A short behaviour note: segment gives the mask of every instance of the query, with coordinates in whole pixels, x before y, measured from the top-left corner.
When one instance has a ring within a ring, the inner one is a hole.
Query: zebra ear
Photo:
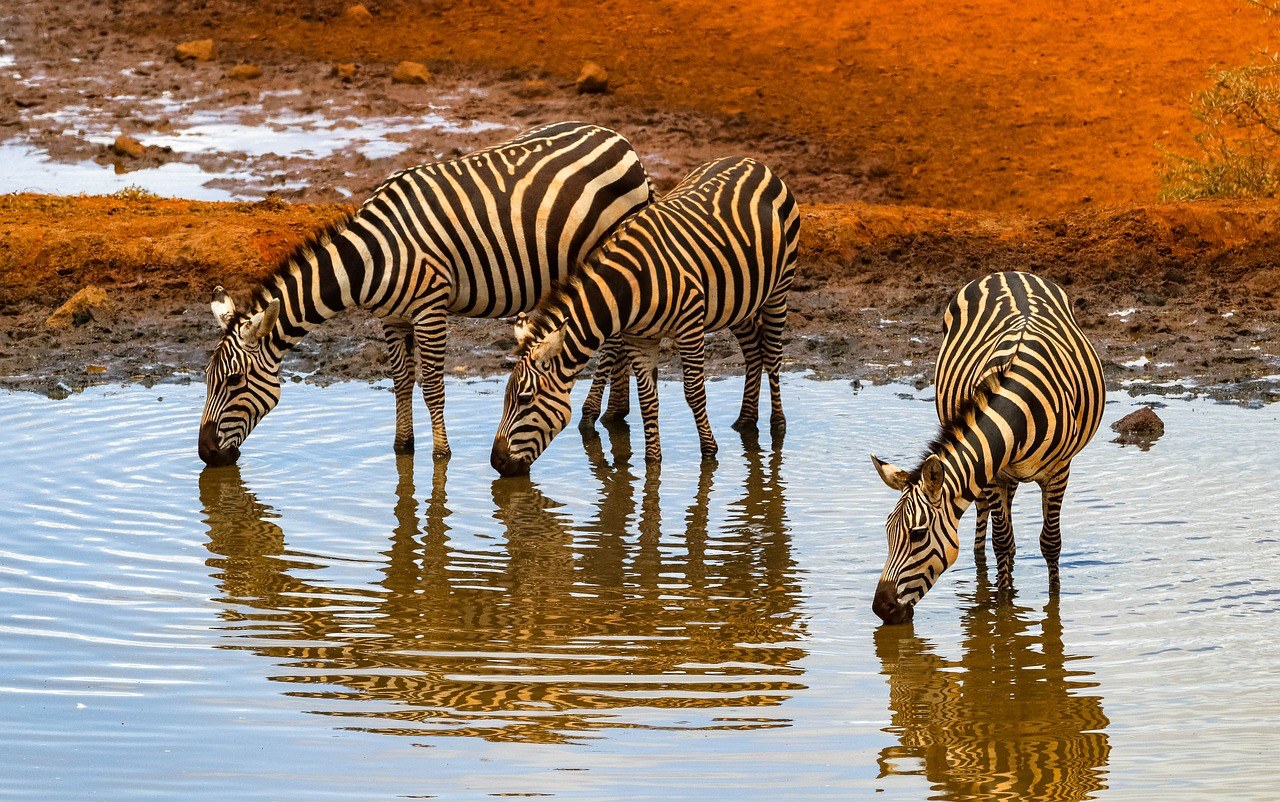
[[[905,488],[908,480],[908,473],[890,463],[883,461],[871,454],[871,460],[882,481],[890,488],[900,491]]]
[[[278,318],[280,307],[280,302],[279,298],[273,298],[262,311],[255,314],[246,325],[241,336],[247,344],[252,344],[258,342],[272,329]]]
[[[532,358],[543,365],[547,363],[561,352],[564,344],[566,332],[566,327],[563,323],[561,326],[550,333],[534,347],[531,353]]]
[[[211,308],[215,319],[224,332],[228,329],[229,325],[235,314],[235,304],[220,285],[214,289],[211,301]]]
[[[922,464],[920,471],[920,479],[919,484],[931,502],[936,504],[941,502],[943,481],[943,468],[941,460],[935,455],[929,455]]]
[[[514,328],[517,345],[523,347],[528,339],[531,335],[531,329],[529,316],[526,313],[522,312],[517,314],[514,321]]]

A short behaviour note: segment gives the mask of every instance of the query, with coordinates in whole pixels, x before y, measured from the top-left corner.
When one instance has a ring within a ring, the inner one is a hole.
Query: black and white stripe
[[[1044,519],[1039,545],[1048,566],[1051,588],[1058,586],[1061,542],[1059,516],[1073,458],[1087,444],[1099,426],[1105,401],[1103,376],[1099,358],[1074,319],[1066,294],[1055,283],[1024,272],[997,273],[972,282],[959,292],[946,312],[944,340],[937,363],[937,408],[943,424],[919,468],[910,473],[871,457],[883,481],[903,493],[887,522],[889,552],[872,607],[885,622],[894,623],[910,620],[915,604],[959,555],[958,522],[969,505],[982,497],[989,502],[999,587],[1010,588],[1015,550],[1009,509],[1019,482],[1036,482],[1042,489]]]
[[[503,474],[524,473],[570,418],[569,393],[578,374],[601,344],[621,335],[622,352],[634,366],[645,430],[646,458],[655,462],[662,455],[658,436],[656,375],[658,343],[665,337],[673,338],[681,358],[685,396],[693,412],[704,457],[712,457],[718,448],[707,419],[703,370],[705,334],[728,327],[740,343],[747,367],[743,401],[735,429],[755,427],[762,372],[769,373],[772,393],[771,425],[776,433],[785,428],[780,395],[781,338],[796,255],[800,220],[794,199],[784,183],[765,166],[751,159],[725,158],[701,166],[670,193],[628,219],[573,276],[537,307],[531,320],[516,331],[522,348],[508,385],[503,416],[495,440],[490,462]]]
[[[345,309],[362,306],[383,320],[396,398],[396,450],[402,454],[413,450],[412,399],[416,371],[431,416],[435,455],[449,454],[443,414],[445,323],[448,313],[471,317],[505,317],[530,309],[627,216],[651,201],[651,188],[639,158],[625,138],[613,131],[582,123],[558,123],[532,130],[514,139],[454,160],[412,168],[393,175],[351,216],[301,246],[262,286],[247,311],[240,313],[219,287],[212,306],[226,334],[212,358],[206,376],[208,395],[201,426],[200,455],[209,465],[235,462],[241,442],[279,399],[281,356],[311,330]]]

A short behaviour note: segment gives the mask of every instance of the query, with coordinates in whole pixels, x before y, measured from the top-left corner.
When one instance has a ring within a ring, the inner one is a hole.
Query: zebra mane
[[[571,274],[559,280],[543,295],[529,316],[529,335],[517,346],[516,357],[522,357],[537,343],[563,323],[565,302],[581,283],[577,267]]]
[[[908,473],[908,482],[912,484],[918,481],[924,462],[931,456],[937,455],[948,446],[958,444],[963,432],[966,421],[975,416],[983,409],[999,389],[1004,371],[996,371],[988,376],[961,404],[954,414],[941,423],[936,434],[924,449],[915,468]]]
[[[356,211],[348,211],[314,231],[286,255],[268,275],[264,277],[253,294],[251,302],[243,313],[238,312],[237,316],[248,316],[251,310],[262,309],[274,297],[269,290],[276,279],[288,274],[296,267],[304,264],[314,256],[316,252],[327,247],[337,235],[343,232],[350,226],[356,215]]]

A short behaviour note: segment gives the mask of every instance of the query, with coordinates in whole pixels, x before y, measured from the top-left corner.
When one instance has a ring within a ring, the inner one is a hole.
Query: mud
[[[1256,404],[1280,399],[1280,316],[1275,299],[1280,271],[1271,260],[1280,236],[1268,225],[1280,207],[1255,204],[1182,204],[1035,219],[863,204],[804,207],[800,258],[785,346],[786,368],[863,381],[931,382],[943,307],[963,283],[993,270],[1016,269],[1035,271],[1061,283],[1072,297],[1076,315],[1100,352],[1111,387],[1170,394],[1202,393]],[[216,283],[242,296],[306,233],[349,207],[293,205],[275,201],[234,204],[136,198],[60,198],[11,196],[0,199],[6,226],[0,239],[0,386],[64,394],[96,382],[197,380],[218,335],[206,302]],[[377,322],[357,311],[321,327],[296,348],[284,367],[291,380],[319,382],[383,378],[385,356]],[[447,365],[462,376],[506,371],[514,343],[509,326],[501,321],[453,320]],[[44,320],[85,285],[103,286],[110,298],[109,312],[94,312],[65,331],[45,327]],[[740,359],[729,335],[718,335],[708,349],[708,370],[714,375],[735,373]]]

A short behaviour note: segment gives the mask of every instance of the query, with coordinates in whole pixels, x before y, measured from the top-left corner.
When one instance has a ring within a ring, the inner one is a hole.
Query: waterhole
[[[932,391],[790,377],[784,383],[790,426],[785,442],[745,439],[730,430],[740,385],[732,379],[709,384],[720,460],[703,464],[679,385],[663,386],[664,464],[646,470],[640,427],[584,437],[570,426],[534,466],[531,480],[498,480],[487,461],[503,385],[494,379],[451,383],[447,409],[454,455],[447,464],[392,454],[392,398],[383,385],[292,386],[249,440],[238,468],[202,469],[194,446],[203,393],[200,386],[98,387],[57,402],[32,394],[0,393],[0,778],[0,794],[15,798],[240,799],[307,800],[531,795],[578,799],[648,798],[1187,799],[1265,797],[1280,696],[1275,468],[1276,412],[1165,398],[1166,434],[1146,451],[1113,443],[1107,426],[1145,400],[1111,394],[1102,432],[1076,462],[1064,512],[1063,591],[1051,598],[1037,545],[1040,499],[1032,486],[1014,506],[1019,548],[1013,600],[1000,599],[966,547],[906,627],[879,627],[869,603],[885,554],[884,520],[895,499],[871,470],[868,452],[907,463],[935,426]]]

